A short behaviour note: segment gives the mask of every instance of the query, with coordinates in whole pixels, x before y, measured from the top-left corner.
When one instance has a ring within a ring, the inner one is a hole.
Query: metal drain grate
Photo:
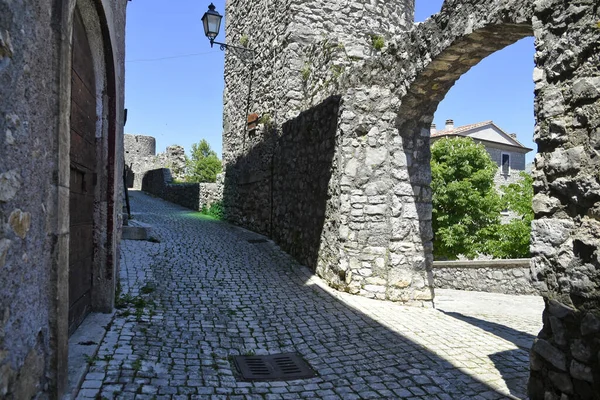
[[[267,239],[249,239],[248,242],[252,244],[265,243],[267,242]]]
[[[243,380],[254,381],[280,381],[310,378],[315,376],[315,373],[305,360],[304,361],[298,353],[285,353],[283,354],[258,356],[233,356],[235,366],[241,375]]]

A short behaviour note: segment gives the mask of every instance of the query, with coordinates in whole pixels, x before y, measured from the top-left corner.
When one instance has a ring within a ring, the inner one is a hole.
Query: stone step
[[[151,226],[132,219],[128,221],[128,226],[123,225],[122,236],[122,240],[149,240],[151,236],[150,234],[151,230]]]

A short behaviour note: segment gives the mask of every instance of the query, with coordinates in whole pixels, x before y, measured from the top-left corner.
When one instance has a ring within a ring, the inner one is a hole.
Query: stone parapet
[[[171,170],[166,168],[162,168],[146,172],[144,176],[141,189],[144,191],[168,201],[196,211],[200,211],[205,207],[209,207],[213,204],[222,200],[223,186],[219,183],[185,183],[179,184],[172,183]]]
[[[540,293],[534,288],[530,271],[530,259],[510,259],[508,260],[478,260],[456,261],[433,261],[433,275],[435,288],[464,290],[510,294],[532,295]]]

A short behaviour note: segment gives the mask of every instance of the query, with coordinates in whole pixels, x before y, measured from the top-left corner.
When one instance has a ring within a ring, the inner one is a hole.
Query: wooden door
[[[76,10],[74,18],[73,36],[72,89],[70,132],[71,143],[70,148],[70,241],[69,264],[69,330],[70,334],[79,326],[91,309],[91,294],[93,282],[92,269],[94,258],[94,211],[96,175],[96,96],[95,76],[91,50],[80,12]]]

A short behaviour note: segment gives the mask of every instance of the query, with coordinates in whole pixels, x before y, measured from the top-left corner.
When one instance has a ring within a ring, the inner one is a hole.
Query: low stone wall
[[[204,206],[209,207],[214,203],[222,200],[223,192],[223,185],[218,183],[193,183],[173,184],[170,170],[166,168],[162,168],[146,172],[142,180],[142,190],[156,196],[168,201],[199,212]]]
[[[436,288],[478,291],[509,294],[534,295],[540,294],[532,285],[529,259],[513,259],[511,260],[504,260],[444,261],[434,261],[433,266],[434,284]]]

